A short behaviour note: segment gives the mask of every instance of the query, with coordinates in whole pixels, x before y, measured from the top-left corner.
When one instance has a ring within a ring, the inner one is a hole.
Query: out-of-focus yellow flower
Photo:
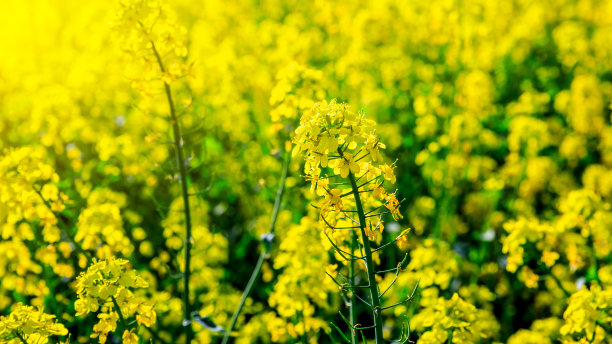
[[[577,335],[587,340],[592,340],[595,334],[596,328],[600,326],[599,323],[609,323],[612,319],[608,312],[612,309],[612,289],[608,287],[604,288],[597,286],[592,286],[590,289],[584,288],[576,292],[570,297],[568,306],[563,315],[565,322],[559,331],[563,335]]]
[[[42,307],[36,308],[17,303],[8,316],[0,316],[0,340],[4,343],[20,343],[24,340],[28,343],[47,343],[52,336],[64,336],[68,334],[68,330],[62,324],[58,323],[55,316],[44,313]]]
[[[452,335],[452,339],[453,343],[473,343],[493,336],[500,327],[492,313],[478,309],[471,304],[464,301],[455,293],[450,300],[439,298],[435,303],[421,311],[411,319],[411,327],[422,333],[419,339],[419,343],[431,343],[439,344],[446,343],[449,335]]]

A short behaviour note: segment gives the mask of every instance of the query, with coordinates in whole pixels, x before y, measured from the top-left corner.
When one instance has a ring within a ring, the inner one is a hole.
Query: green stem
[[[448,339],[447,343],[450,344],[452,344],[453,328],[452,328],[450,329],[449,330]]]
[[[561,290],[565,295],[566,297],[570,297],[572,294],[564,288],[564,287],[561,280],[549,270],[549,274],[556,283]]]
[[[169,83],[163,82],[166,95],[169,107],[170,116],[169,120],[173,130],[175,158],[179,168],[181,183],[182,196],[184,204],[185,222],[184,261],[184,266],[183,281],[184,287],[183,292],[184,314],[184,319],[183,323],[187,344],[191,343],[193,336],[191,323],[190,290],[189,286],[190,274],[191,246],[191,218],[187,180],[188,178],[185,164],[183,148],[183,141],[180,127],[176,113],[171,89]],[[154,42],[151,41],[151,46],[156,58],[162,73],[167,73],[162,60],[155,46]]]
[[[302,322],[304,326],[304,332],[301,336],[300,335],[302,344],[308,344],[307,333],[306,328],[305,317],[302,310],[299,313],[299,317],[298,321]]]
[[[595,325],[595,326],[592,337],[589,341],[589,343],[593,343],[596,337],[598,322],[596,320]]]
[[[124,328],[124,330],[127,330],[128,328],[127,324],[124,318],[120,307],[114,296],[111,296],[112,301],[117,310],[118,315],[120,320],[120,322]]]
[[[169,344],[164,340],[162,339],[156,331],[149,327],[144,326],[146,327],[145,328],[155,339],[155,343]]]
[[[27,344],[28,344],[27,342],[19,332],[15,332],[16,336],[20,339],[22,343]]]
[[[358,290],[350,290],[350,297],[349,316],[351,327],[351,338],[352,344],[357,344],[358,342],[357,331],[352,327],[356,325],[357,314],[356,313],[356,299],[354,294]],[[349,280],[351,286],[355,286],[355,279],[354,260],[350,258],[349,263]],[[352,255],[357,245],[355,233],[351,229],[350,234],[350,251],[351,255]]]
[[[68,230],[69,225],[63,217],[59,216],[53,210],[51,205],[43,196],[41,190],[37,189],[36,187],[32,186],[33,190],[37,193],[45,206],[53,215],[58,221],[62,223],[62,227],[59,227],[61,231],[65,234],[67,238],[74,247],[76,251],[86,256],[89,262],[92,258],[91,255],[81,247],[79,243],[78,244]]]
[[[375,326],[375,334],[376,344],[380,344],[384,343],[382,325],[380,301],[374,267],[369,239],[365,231],[366,220],[362,204],[360,199],[358,187],[354,175],[349,172],[349,178],[350,180],[358,214],[362,240],[364,247],[369,286],[372,304],[372,313]]]
[[[229,326],[226,330],[222,343],[224,344],[228,343],[232,331],[236,323],[240,313],[248,297],[258,278],[265,259],[268,253],[269,247],[265,247],[261,253],[241,298],[240,302],[233,315]],[[270,234],[274,234],[276,221],[280,210],[280,206],[284,192],[286,179],[291,158],[291,152],[285,152],[280,182],[278,187],[273,210],[270,222],[269,231]]]

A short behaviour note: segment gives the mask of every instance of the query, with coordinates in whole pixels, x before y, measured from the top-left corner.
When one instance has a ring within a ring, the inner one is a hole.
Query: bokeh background
[[[408,252],[408,266],[385,301],[392,304],[408,296],[420,277],[418,302],[402,305],[387,314],[385,338],[398,337],[402,321],[410,321],[414,340],[453,320],[453,309],[459,309],[463,323],[452,324],[476,335],[460,342],[557,343],[610,343],[612,312],[612,134],[611,115],[612,83],[612,2],[591,0],[499,1],[411,1],[173,0],[165,4],[183,30],[190,70],[174,87],[189,162],[194,222],[192,298],[198,312],[220,326],[227,326],[260,251],[260,235],[266,233],[279,180],[285,139],[279,139],[278,115],[296,118],[316,101],[336,98],[378,122],[378,134],[386,145],[385,159],[396,162],[397,187],[404,219],[387,225],[382,240],[389,241],[406,228],[413,228],[407,247],[388,250],[378,258],[380,267],[391,268]],[[61,217],[71,230],[90,242],[92,255],[124,257],[152,284],[143,294],[156,303],[158,333],[169,342],[181,342],[181,279],[184,218],[165,100],[159,89],[134,89],[134,73],[139,73],[112,33],[115,3],[104,0],[3,0],[0,4],[0,257],[0,313],[7,314],[16,302],[43,306],[68,328],[74,342],[88,343],[94,319],[74,317],[74,279],[85,263],[65,243],[42,234],[41,229],[61,225],[23,209],[40,209],[40,201],[28,200],[7,171],[36,162],[54,170],[59,178],[52,183],[71,200]],[[345,329],[337,311],[347,311],[335,286],[325,281],[324,271],[336,263],[309,203],[313,197],[302,175],[302,158],[293,158],[272,251],[237,326],[238,343],[331,342],[330,321]],[[196,323],[197,343],[218,342],[220,335]],[[450,305],[456,292],[464,303]],[[382,277],[382,284],[391,282],[393,274]]]

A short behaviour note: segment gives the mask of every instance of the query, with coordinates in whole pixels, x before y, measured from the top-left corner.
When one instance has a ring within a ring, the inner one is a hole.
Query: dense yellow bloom
[[[522,329],[513,334],[512,337],[508,340],[508,344],[547,344],[551,343],[550,338],[540,333],[524,329]]]
[[[436,343],[440,344],[448,342],[448,336],[451,335],[453,343],[474,343],[492,337],[499,330],[499,325],[495,320],[494,316],[488,311],[480,310],[463,300],[455,293],[450,300],[439,298],[437,302],[426,308],[411,319],[411,326],[422,333],[417,343]]]
[[[452,278],[458,271],[458,267],[457,256],[450,249],[447,243],[436,243],[432,240],[426,240],[424,243],[410,252],[411,259],[406,269],[412,273],[405,275],[407,276],[412,275],[412,278],[420,279],[419,287],[426,288],[432,285],[436,285],[443,289],[448,288]]]
[[[95,251],[98,258],[105,258],[110,257],[116,254],[129,255],[133,251],[133,247],[125,233],[123,227],[123,222],[120,211],[125,205],[125,196],[106,189],[99,189],[91,192],[88,202],[88,206],[80,213],[78,221],[78,231],[75,237],[75,241],[80,242],[83,249]]]
[[[368,186],[373,193],[361,193],[360,197],[368,209],[374,209],[378,206],[385,206],[396,220],[403,217],[399,209],[399,202],[395,194],[387,194],[381,183],[385,180],[392,184],[396,181],[393,167],[382,163],[380,150],[386,147],[375,134],[376,123],[363,115],[352,112],[347,104],[338,104],[334,99],[330,103],[325,102],[316,104],[302,116],[293,141],[297,145],[292,154],[304,153],[306,178],[311,181],[311,189],[326,197],[316,205],[327,228],[333,229],[337,227],[338,221],[347,223],[346,211],[353,207],[353,199],[345,197],[351,194],[351,188],[328,188],[330,178],[341,177],[346,180],[350,175],[360,182],[359,188]],[[369,237],[372,241],[385,227],[381,216],[368,221],[365,225]],[[333,174],[326,172],[322,169],[333,169]]]
[[[569,304],[563,315],[566,323],[561,327],[560,332],[563,335],[570,335],[575,334],[587,340],[592,340],[595,335],[596,328],[604,324],[608,324],[612,321],[612,317],[609,312],[612,308],[612,288],[608,287],[604,288],[597,286],[593,286],[589,289],[583,288],[572,295],[569,300]]]
[[[127,267],[128,261],[114,258],[98,261],[94,259],[91,266],[77,278],[77,300],[75,304],[76,315],[82,317],[90,313],[99,312],[97,316],[100,320],[94,326],[94,332],[90,338],[99,337],[100,343],[105,343],[109,332],[115,332],[119,318],[128,318],[135,316],[138,324],[149,327],[156,322],[156,314],[152,306],[144,299],[133,294],[132,289],[148,287],[148,283]]]
[[[13,306],[11,313],[7,316],[0,316],[0,342],[10,344],[19,344],[23,343],[22,339],[29,344],[43,344],[48,343],[51,336],[63,336],[68,334],[67,329],[55,319],[55,316],[44,313],[42,307],[36,308],[19,303]]]
[[[322,72],[294,62],[286,68],[280,71],[277,75],[277,82],[271,92],[270,99],[270,104],[272,108],[270,115],[272,122],[280,122],[284,118],[297,121],[302,112],[311,108],[313,103],[321,101],[325,99],[325,92],[321,86],[322,78]]]
[[[318,229],[317,223],[304,217],[299,224],[290,224],[288,230],[280,230],[279,236],[282,240],[277,254],[274,259],[274,269],[281,272],[269,298],[270,305],[275,308],[283,321],[290,325],[292,319],[297,316],[302,318],[303,326],[292,329],[285,327],[275,328],[271,334],[273,341],[280,342],[306,334],[310,337],[315,337],[318,332],[328,327],[325,321],[315,315],[315,308],[330,308],[330,298],[328,293],[337,288],[326,276],[323,272],[327,268],[329,257],[328,251],[323,243],[325,239]]]
[[[508,236],[503,239],[503,247],[502,252],[509,254],[506,269],[511,272],[515,272],[523,263],[524,245],[529,242],[537,242],[543,239],[547,233],[554,233],[554,228],[548,224],[544,223],[543,224],[534,219],[519,218],[521,219],[509,221],[504,225],[504,229],[509,233]]]
[[[59,231],[56,218],[52,212],[61,212],[70,201],[67,196],[54,184],[59,181],[59,177],[51,165],[44,161],[45,153],[43,147],[23,147],[15,150],[6,150],[0,158],[0,219],[7,229],[18,224],[22,220],[30,221],[40,219],[43,230],[44,238],[47,242],[52,243],[59,241]],[[17,231],[13,234],[19,235]]]

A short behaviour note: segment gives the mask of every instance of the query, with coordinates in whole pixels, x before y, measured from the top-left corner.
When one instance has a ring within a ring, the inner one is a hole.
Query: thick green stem
[[[357,290],[350,290],[350,296],[349,316],[351,326],[354,326],[356,325],[357,318],[356,307],[356,298],[354,294]],[[356,285],[355,282],[355,277],[354,260],[350,258],[349,263],[349,277],[350,285],[352,286]],[[351,230],[350,235],[350,251],[351,255],[354,254],[355,247],[357,246],[356,237],[354,231]],[[357,344],[358,342],[357,331],[352,327],[351,328],[351,338],[352,344]]]
[[[351,184],[359,219],[359,225],[365,253],[366,262],[366,266],[371,297],[372,313],[375,326],[375,334],[376,344],[380,344],[384,343],[383,336],[381,310],[377,284],[369,239],[365,231],[366,222],[364,210],[360,199],[358,187],[354,175],[349,172],[349,177]]]
[[[224,344],[228,343],[232,331],[236,323],[240,313],[248,297],[258,278],[265,259],[268,253],[269,246],[263,249],[261,253],[241,298],[240,302],[233,315],[229,326],[226,330],[222,343]],[[276,221],[280,210],[280,206],[284,192],[286,179],[291,158],[291,152],[285,152],[280,182],[277,191],[269,227],[269,234],[274,234]]]
[[[188,189],[187,184],[187,171],[185,165],[182,135],[175,108],[171,89],[168,83],[164,82],[164,88],[168,103],[170,115],[169,120],[173,130],[175,153],[176,162],[179,168],[182,196],[184,203],[185,225],[184,256],[184,267],[183,280],[184,288],[183,292],[184,314],[184,319],[183,324],[185,329],[186,343],[190,344],[193,337],[191,322],[190,292],[189,283],[190,278],[191,242],[191,218]],[[151,46],[156,58],[162,73],[167,73],[162,60],[155,46],[154,42],[151,42]]]

